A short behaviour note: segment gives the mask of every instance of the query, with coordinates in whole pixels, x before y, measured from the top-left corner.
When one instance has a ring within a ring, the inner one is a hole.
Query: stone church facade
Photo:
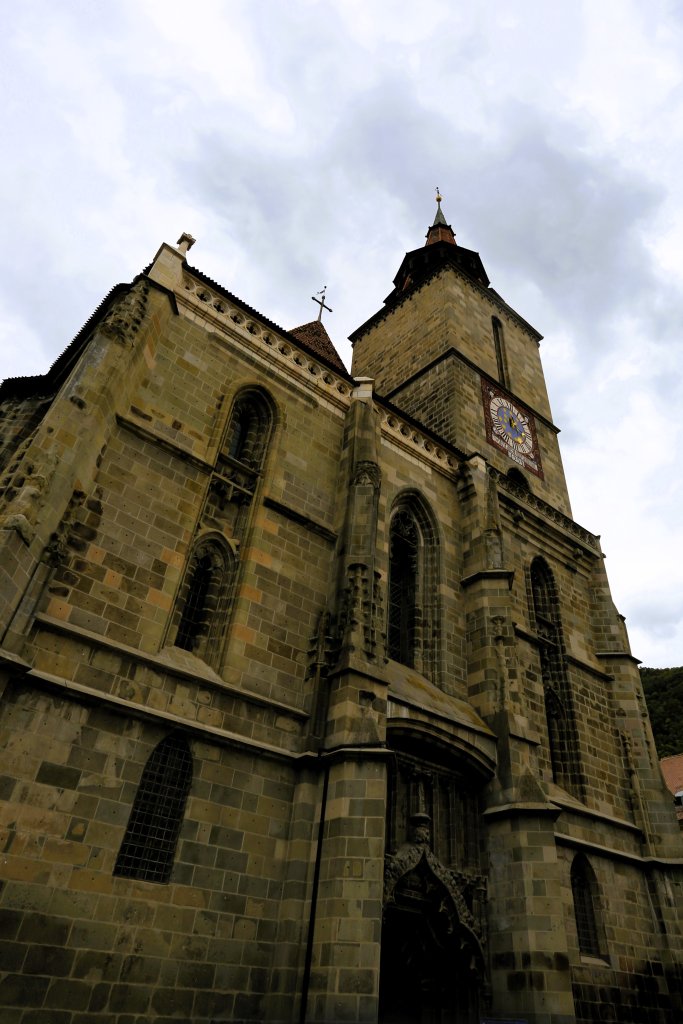
[[[458,245],[439,207],[425,244],[406,255],[382,308],[353,334],[353,374],[347,373],[320,321],[286,332],[186,262],[191,236],[165,246],[133,284],[116,286],[46,375],[6,381],[0,390],[0,808],[0,1002],[2,1024],[125,1024],[199,1022],[478,1024],[481,1019],[550,1024],[681,1021],[683,846],[670,796],[662,782],[635,659],[609,592],[599,540],[573,520],[540,360],[538,333],[491,288],[479,255]]]

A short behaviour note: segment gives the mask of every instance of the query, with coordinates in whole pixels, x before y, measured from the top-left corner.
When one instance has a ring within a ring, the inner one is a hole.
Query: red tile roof
[[[316,320],[309,323],[290,329],[289,333],[302,342],[310,349],[340,369],[345,370],[344,365],[321,321]]]
[[[661,759],[660,766],[666,784],[671,793],[675,795],[683,791],[683,754],[678,754]],[[680,826],[683,830],[683,804],[676,803],[676,811]]]
[[[666,785],[673,794],[679,791],[683,790],[683,753],[663,758],[660,762],[660,765]]]

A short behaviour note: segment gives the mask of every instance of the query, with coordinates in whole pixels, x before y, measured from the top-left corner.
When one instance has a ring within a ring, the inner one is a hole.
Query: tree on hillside
[[[658,753],[660,759],[667,756],[683,753],[683,667],[660,669],[641,667],[641,677]]]

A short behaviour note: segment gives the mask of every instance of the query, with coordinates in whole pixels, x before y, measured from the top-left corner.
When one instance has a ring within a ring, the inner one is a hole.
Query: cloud
[[[317,313],[309,297],[326,283],[333,312],[325,323],[348,360],[345,336],[381,306],[405,251],[421,246],[433,212],[433,188],[442,187],[445,211],[461,244],[480,252],[495,289],[546,336],[541,351],[576,517],[603,534],[615,596],[649,662],[683,663],[683,632],[641,594],[658,594],[674,608],[682,582],[674,552],[683,544],[677,511],[683,500],[683,457],[673,421],[680,389],[683,310],[683,188],[679,123],[683,105],[682,22],[668,0],[653,0],[646,13],[635,0],[608,0],[599,5],[525,0],[454,6],[443,0],[427,0],[414,10],[383,2],[294,0],[286,4],[197,0],[191,10],[179,0],[122,0],[106,10],[76,1],[29,0],[18,7],[2,41],[0,126],[7,144],[0,180],[5,197],[0,304],[3,376],[45,370],[115,282],[132,278],[153,256],[159,243],[189,230],[199,239],[190,260],[285,328],[308,321]]]

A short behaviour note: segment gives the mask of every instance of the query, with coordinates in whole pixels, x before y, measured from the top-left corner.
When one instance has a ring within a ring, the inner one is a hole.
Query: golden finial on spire
[[[440,204],[442,200],[443,197],[441,196],[440,191],[438,186],[437,185],[435,189],[436,193],[436,200],[438,204]]]

